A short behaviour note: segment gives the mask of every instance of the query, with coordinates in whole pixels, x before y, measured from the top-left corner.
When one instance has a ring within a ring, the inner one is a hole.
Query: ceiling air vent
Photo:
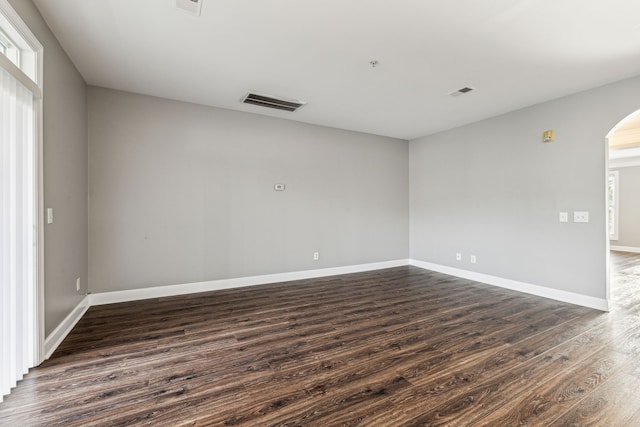
[[[463,95],[468,93],[474,90],[473,88],[468,87],[464,87],[460,89],[453,92],[449,93],[450,96],[455,97]]]
[[[182,10],[186,11],[197,16],[201,16],[201,12],[202,4],[203,0],[175,0],[175,7]]]
[[[270,108],[288,111],[292,112],[295,111],[302,106],[306,104],[306,102],[263,94],[255,92],[248,92],[242,99],[242,103],[255,105]]]

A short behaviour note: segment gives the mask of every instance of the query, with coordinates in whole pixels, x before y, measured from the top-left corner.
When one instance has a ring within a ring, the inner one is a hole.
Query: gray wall
[[[83,79],[55,38],[31,1],[19,0],[8,0],[44,47],[44,96],[43,100],[44,152],[44,207],[54,208],[54,224],[45,226],[45,331],[47,335],[56,328],[80,301],[87,290],[88,273],[87,208],[87,118],[86,85]],[[76,280],[79,276],[83,285],[81,292],[76,292]]]
[[[334,129],[98,88],[89,88],[90,189],[90,287],[92,292],[99,292],[367,263],[408,258],[408,141]],[[273,188],[274,183],[286,183],[286,192],[276,192]],[[320,261],[313,261],[313,251],[320,251]]]
[[[91,211],[87,213],[87,108],[85,83],[30,1],[9,0],[45,47],[44,145],[45,207],[55,208],[55,223],[45,229],[45,282],[46,334],[50,333],[79,302],[89,280],[95,292],[381,261],[408,257],[603,298],[605,273],[604,136],[620,120],[640,107],[640,78],[631,79],[411,142],[401,141],[94,88],[90,90],[91,175]],[[560,224],[556,218],[560,211],[590,210],[590,224]],[[542,130],[556,129],[556,143],[545,145],[539,143]],[[287,191],[276,194],[271,186],[278,181],[287,184]],[[75,292],[75,277],[82,278],[83,290]],[[312,262],[311,253],[320,250],[321,261]],[[465,254],[464,262],[455,262],[455,251]],[[469,264],[468,255],[478,255],[478,264]],[[91,246],[86,237],[89,217]]]
[[[619,171],[619,239],[610,241],[612,245],[640,248],[640,166],[611,169]]]
[[[605,137],[615,124],[640,107],[640,78],[634,78],[546,103],[410,142],[410,172],[411,198],[410,252],[413,259],[449,266],[599,298],[606,298],[605,161]],[[560,223],[558,217],[560,211],[572,212],[578,210],[590,211],[590,224]],[[556,142],[541,144],[542,131],[555,129]],[[462,262],[455,261],[456,251],[465,254]],[[469,254],[477,255],[478,264],[469,263]]]

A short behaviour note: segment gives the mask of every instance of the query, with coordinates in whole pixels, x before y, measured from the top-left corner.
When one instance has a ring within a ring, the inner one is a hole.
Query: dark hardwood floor
[[[612,253],[614,307],[609,314],[408,267],[357,274],[91,308],[49,361],[32,370],[0,407],[0,423],[4,426],[119,426],[123,425],[362,426],[583,426],[640,426],[640,254]]]

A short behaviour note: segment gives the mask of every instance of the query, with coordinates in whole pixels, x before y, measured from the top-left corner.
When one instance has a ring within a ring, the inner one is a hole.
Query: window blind
[[[35,149],[34,94],[0,66],[0,323],[0,402],[37,361],[36,349],[37,313],[36,239],[37,224],[35,186],[37,173]]]

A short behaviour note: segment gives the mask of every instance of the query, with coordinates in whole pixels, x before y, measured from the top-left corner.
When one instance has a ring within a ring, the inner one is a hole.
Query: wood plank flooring
[[[137,425],[170,426],[513,426],[640,426],[640,286],[640,254],[612,253],[614,308],[608,314],[410,267],[402,267],[371,272],[91,308],[49,361],[32,370],[0,407],[1,426],[114,426]]]

